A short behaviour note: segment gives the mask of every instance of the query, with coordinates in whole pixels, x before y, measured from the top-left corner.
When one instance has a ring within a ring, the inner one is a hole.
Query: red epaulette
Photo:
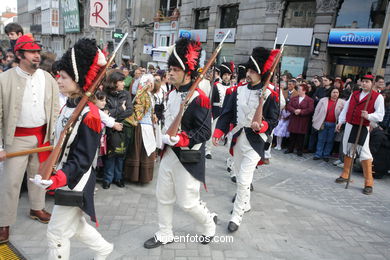
[[[215,81],[213,85],[216,86],[217,86],[217,84],[221,82],[218,81],[216,83]]]
[[[97,106],[90,102],[88,102],[88,107],[89,105],[90,110],[87,115],[84,119],[83,121],[89,128],[98,133],[100,133],[102,129],[101,122],[100,114],[99,113],[99,109]]]
[[[272,89],[268,86],[267,85],[267,89],[271,91],[271,96],[270,94],[271,97],[276,99],[277,102],[279,102],[279,93]]]
[[[199,88],[196,88],[197,92],[198,90],[199,96],[197,98],[197,103],[202,107],[207,108],[205,109],[210,109],[211,107],[210,100],[208,96]]]
[[[239,82],[238,84],[231,87],[227,89],[225,94],[227,95],[231,95],[233,92],[237,91],[237,90],[239,87],[247,85],[249,83],[244,82],[246,83]]]

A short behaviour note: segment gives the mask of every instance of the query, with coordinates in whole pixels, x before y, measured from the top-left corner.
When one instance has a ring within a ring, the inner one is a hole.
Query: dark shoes
[[[324,158],[322,159],[326,162],[329,162],[329,158]]]
[[[373,188],[370,186],[365,186],[362,192],[363,192],[363,194],[367,195],[371,195],[373,192]]]
[[[46,224],[50,221],[51,215],[51,214],[44,210],[45,209],[39,210],[34,210],[30,209],[30,218],[31,218],[40,222]]]
[[[313,157],[313,160],[320,160],[322,158],[317,157]]]
[[[303,157],[303,153],[304,152],[300,151],[298,153],[297,151],[297,156],[302,157]]]
[[[109,189],[110,187],[110,183],[109,183],[105,181],[103,181],[102,186],[103,189]]]
[[[212,159],[212,155],[210,154],[206,154],[205,158],[208,159]]]
[[[349,180],[348,179],[341,177],[338,178],[334,181],[337,183],[345,183]]]
[[[231,221],[230,221],[228,225],[228,231],[232,233],[233,232],[237,231],[239,227],[237,224]]]
[[[286,154],[293,153],[293,151],[287,150],[283,152],[285,153],[283,154]]]
[[[200,241],[200,243],[205,245],[210,243],[213,239],[214,236],[208,236],[202,235],[203,239],[204,240]],[[218,221],[218,219],[217,215],[214,215],[213,220],[216,225]]]
[[[0,244],[2,244],[8,242],[9,238],[9,226],[5,226],[7,227],[0,227]]]
[[[117,181],[113,182],[120,188],[126,187],[125,186],[124,181],[122,180]]]
[[[236,183],[236,176],[232,176],[234,177],[231,177],[231,181],[235,183]]]
[[[158,247],[164,244],[164,243],[160,241],[155,237],[155,236],[151,238],[144,242],[144,248],[149,249],[157,248]],[[172,241],[170,242],[165,243],[165,244],[169,244],[174,242]]]

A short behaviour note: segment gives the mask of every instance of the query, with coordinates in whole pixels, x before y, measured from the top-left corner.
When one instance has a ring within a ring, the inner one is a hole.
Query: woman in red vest
[[[368,195],[372,194],[373,190],[372,161],[372,156],[369,147],[369,128],[370,122],[379,122],[383,120],[384,114],[384,98],[377,92],[372,90],[374,77],[371,75],[366,75],[362,77],[361,90],[353,92],[352,94],[346,103],[339,117],[339,122],[336,127],[336,131],[340,131],[342,124],[346,123],[343,140],[344,166],[343,171],[340,177],[336,179],[336,183],[342,183],[347,182],[349,174],[350,167],[353,162],[352,146],[355,142],[361,118],[363,117],[363,126],[358,143],[357,152],[359,155],[363,170],[365,181],[363,192],[364,194]],[[368,98],[370,91],[372,91],[371,98],[368,101]],[[367,99],[368,105],[366,110],[364,110]]]

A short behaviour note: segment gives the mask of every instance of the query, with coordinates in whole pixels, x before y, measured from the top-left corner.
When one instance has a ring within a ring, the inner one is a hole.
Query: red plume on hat
[[[38,45],[31,34],[27,34],[18,38],[15,44],[14,49],[15,52],[20,50],[29,51],[41,51],[41,49],[40,45]]]
[[[187,60],[186,63],[187,64],[190,71],[194,71],[198,64],[197,65],[198,61],[200,55],[201,45],[199,41],[195,41],[197,42],[191,42],[188,46],[187,50],[187,54],[185,56]]]
[[[262,70],[262,74],[263,74],[269,71],[271,68],[277,55],[280,51],[279,49],[273,49],[270,54],[264,65]]]
[[[230,68],[232,72],[233,73],[235,69],[235,65],[233,61],[230,61]]]

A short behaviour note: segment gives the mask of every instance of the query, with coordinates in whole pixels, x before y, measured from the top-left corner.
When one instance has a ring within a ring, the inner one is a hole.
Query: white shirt
[[[110,128],[114,128],[113,127],[115,123],[115,118],[111,117],[103,111],[99,109],[99,113],[102,123],[106,126]]]
[[[18,120],[16,124],[17,127],[22,127],[29,128],[38,127],[46,124],[46,116],[44,103],[45,97],[45,77],[44,73],[41,69],[37,69],[34,74],[30,74],[24,71],[17,65],[16,71],[19,76],[26,79],[26,84],[23,96],[22,106]]]
[[[305,97],[299,97],[299,104],[302,102]]]
[[[368,120],[372,122],[381,122],[383,119],[385,112],[384,100],[382,95],[378,95],[377,99],[375,100],[374,107],[375,111],[373,113],[369,114],[368,115]],[[343,109],[339,116],[339,123],[343,124],[344,123],[346,122],[346,116],[352,94],[351,94],[349,98],[345,104]],[[363,99],[364,97],[368,95],[369,92],[367,92],[361,91],[359,98],[359,101]]]
[[[136,79],[135,79],[132,86],[131,91],[132,95],[133,95],[135,96],[138,89],[138,86],[140,78]]]

